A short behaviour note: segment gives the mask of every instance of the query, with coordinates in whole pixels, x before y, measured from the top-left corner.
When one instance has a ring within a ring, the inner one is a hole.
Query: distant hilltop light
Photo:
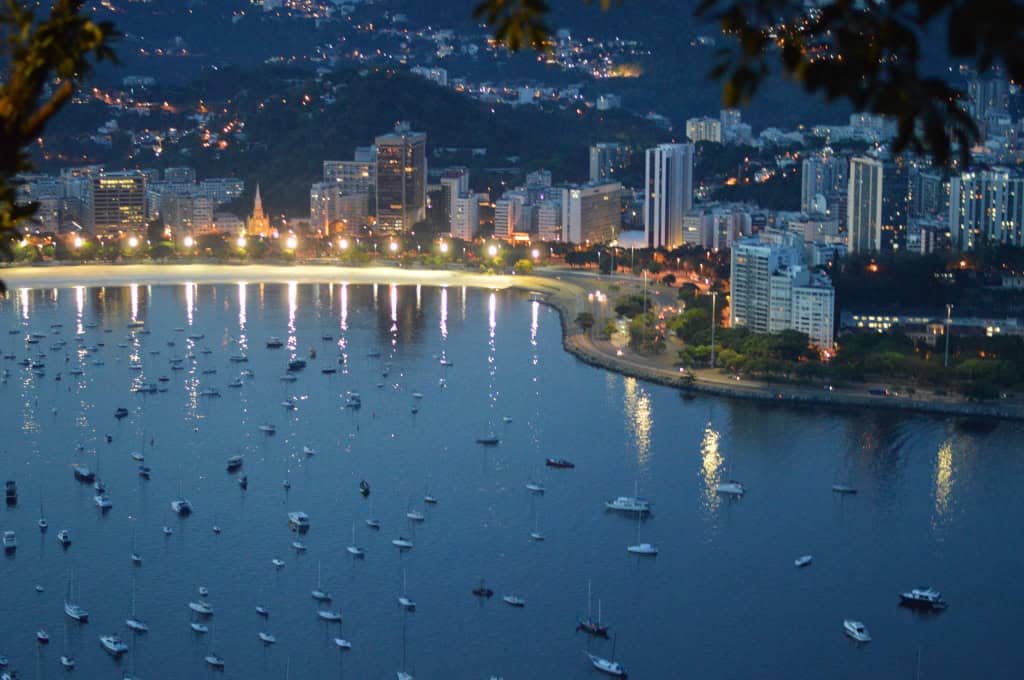
[[[643,69],[641,65],[637,64],[619,64],[614,66],[607,71],[607,77],[614,78],[637,78],[643,75]]]

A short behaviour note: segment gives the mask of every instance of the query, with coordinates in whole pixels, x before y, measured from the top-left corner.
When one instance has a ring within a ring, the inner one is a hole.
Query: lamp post
[[[714,368],[715,362],[715,339],[716,317],[716,308],[717,292],[713,290],[711,294],[712,298],[711,331],[711,345],[710,360],[711,368]]]
[[[946,304],[947,316],[945,326],[945,344],[944,367],[948,368],[949,360],[950,335],[951,331],[951,311],[954,305],[950,304]]]

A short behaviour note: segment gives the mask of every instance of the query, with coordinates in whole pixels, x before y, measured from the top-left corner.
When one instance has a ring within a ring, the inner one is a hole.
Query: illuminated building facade
[[[426,144],[426,134],[409,130],[407,125],[400,124],[393,133],[378,136],[375,140],[377,150],[376,173],[376,200],[377,226],[382,230],[392,232],[409,231],[415,224],[426,219],[426,187],[427,165],[425,150]]]

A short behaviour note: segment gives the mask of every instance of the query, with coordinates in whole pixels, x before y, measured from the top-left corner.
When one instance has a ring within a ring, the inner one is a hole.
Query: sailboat
[[[207,664],[216,669],[223,669],[225,665],[224,659],[215,652],[215,626],[211,632],[210,652],[204,657]]]
[[[62,666],[69,671],[75,668],[76,662],[69,650],[69,638],[67,626],[67,620],[64,621],[63,640],[63,653],[60,659]]]
[[[136,616],[136,587],[135,580],[133,577],[132,582],[131,606],[128,618],[126,620],[126,625],[134,632],[147,632],[149,629],[147,624]]]
[[[405,620],[403,615],[402,628],[402,658],[401,669],[397,673],[397,680],[414,680],[413,676],[405,670],[406,668],[406,633]]]
[[[609,660],[589,652],[584,652],[590,660],[593,666],[598,670],[606,674],[618,677],[625,677],[626,672],[623,666],[614,660],[615,652],[615,642],[613,639],[613,644],[612,659]]]
[[[311,592],[311,596],[318,602],[330,602],[332,598],[329,593],[326,592],[321,589],[321,564],[318,560],[318,575],[316,588]]]
[[[178,497],[170,503],[172,510],[180,516],[186,516],[190,515],[192,511],[192,507],[189,501],[182,496],[182,485],[179,479],[179,490]]]
[[[361,558],[365,557],[365,553],[363,549],[356,544],[355,531],[355,523],[353,520],[352,527],[352,543],[346,548],[349,554],[356,558]]]
[[[381,527],[381,522],[373,517],[373,500],[371,497],[370,504],[370,508],[369,517],[365,521],[366,526],[374,530],[379,530]]]
[[[586,619],[580,621],[577,627],[577,631],[581,630],[590,635],[597,637],[608,638],[608,627],[601,624],[601,603],[598,599],[598,615],[596,621],[593,619],[591,608],[592,604],[591,581],[588,579],[588,613]]]
[[[67,593],[64,602],[64,612],[68,617],[81,623],[87,623],[89,616],[87,611],[73,601],[73,575],[69,575],[67,589]]]
[[[644,542],[640,542],[639,537],[640,530],[641,514],[637,514],[637,519],[636,544],[627,547],[627,552],[638,555],[647,556],[656,556],[658,553],[657,547],[649,543]]]
[[[39,528],[41,532],[45,533],[48,528],[48,522],[44,515],[42,496],[40,493],[40,515],[39,519],[37,523]]]
[[[726,482],[719,483],[716,488],[717,493],[729,496],[738,497],[742,497],[745,492],[744,484],[734,479],[730,479]],[[726,475],[728,478],[732,467],[731,458],[726,470]]]
[[[136,544],[136,531],[134,527],[133,528],[132,550],[130,556],[131,562],[135,565],[141,565],[142,561],[142,557],[140,555],[137,551]]]
[[[416,609],[416,605],[415,601],[408,597],[406,591],[407,589],[406,572],[403,568],[403,584],[402,593],[398,598],[398,603],[407,611],[414,612]]]
[[[544,533],[540,531],[539,526],[539,511],[535,510],[534,515],[535,519],[534,528],[530,534],[530,538],[535,541],[544,541],[545,537]]]

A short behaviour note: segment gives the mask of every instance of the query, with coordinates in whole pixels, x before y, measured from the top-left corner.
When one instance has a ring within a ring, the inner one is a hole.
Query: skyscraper
[[[719,119],[707,117],[691,118],[686,121],[686,134],[691,143],[704,142],[713,142],[720,143],[722,140],[722,125]]]
[[[124,171],[122,172],[104,172],[93,176],[88,184],[84,202],[86,206],[86,218],[95,233],[121,231],[141,231],[145,221],[145,200],[147,180],[144,174],[138,171]]]
[[[1008,170],[999,168],[975,173],[964,173],[950,179],[949,226],[953,249],[970,252],[983,244],[1003,244],[1024,247],[1024,177],[1012,176]]]
[[[410,131],[407,124],[398,124],[394,132],[378,136],[375,141],[377,149],[376,183],[377,224],[380,229],[393,232],[410,230],[414,224],[424,220],[426,216],[426,186],[427,164],[425,151],[426,133]]]
[[[602,243],[614,240],[621,228],[621,186],[617,181],[608,183],[591,183],[578,187],[564,189],[562,195],[562,241],[579,244],[588,243]]]
[[[848,249],[851,254],[877,252],[881,249],[883,166],[881,162],[867,157],[853,157],[850,162],[847,213],[847,235]]]
[[[692,144],[662,144],[657,147],[647,150],[645,160],[645,179],[646,193],[644,211],[644,230],[649,247],[675,248],[683,243],[683,215],[693,207],[693,156],[694,148]]]
[[[595,182],[612,181],[620,171],[629,165],[630,157],[629,147],[618,143],[598,143],[590,147],[589,164],[589,182]]]
[[[815,198],[819,195],[823,196],[827,193],[829,182],[828,166],[825,160],[816,156],[811,156],[803,160],[802,165],[801,188],[801,212],[808,214],[814,212]]]

